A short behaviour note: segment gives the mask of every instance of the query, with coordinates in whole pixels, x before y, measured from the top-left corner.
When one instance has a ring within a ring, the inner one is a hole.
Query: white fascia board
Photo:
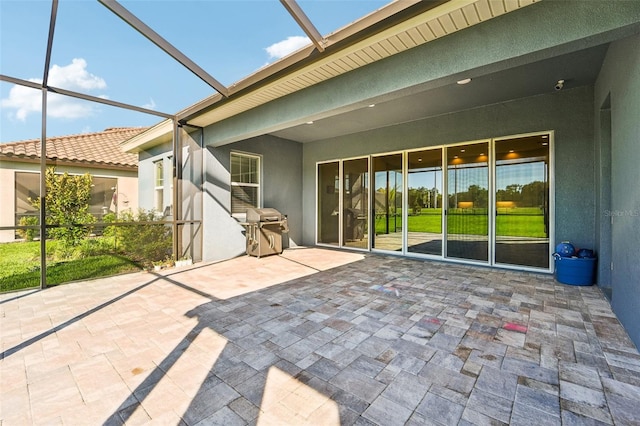
[[[119,144],[125,152],[132,153],[137,153],[158,145],[172,140],[173,136],[173,120],[164,120],[145,131]]]

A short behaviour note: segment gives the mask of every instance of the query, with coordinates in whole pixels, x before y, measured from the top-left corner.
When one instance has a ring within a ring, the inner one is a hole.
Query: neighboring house
[[[640,263],[637,258],[640,238],[640,47],[640,1],[584,1],[498,2],[481,0],[444,3],[427,11],[430,3],[422,2],[407,11],[383,16],[384,9],[326,37],[323,53],[309,46],[233,85],[228,96],[214,95],[177,114],[181,148],[172,153],[173,122],[165,121],[123,143],[124,150],[139,153],[140,194],[159,194],[140,199],[141,207],[160,207],[158,196],[168,190],[167,166],[171,155],[180,155],[178,171],[188,168],[179,181],[191,184],[189,217],[179,213],[177,219],[202,221],[200,239],[203,260],[226,259],[244,252],[242,209],[249,205],[273,207],[288,215],[291,244],[320,245],[530,271],[552,273],[554,246],[567,239],[579,247],[595,249],[599,255],[598,284],[611,297],[612,306],[636,344],[640,346]]]
[[[110,128],[100,132],[47,138],[47,166],[54,166],[59,173],[81,174],[90,173],[93,178],[93,185],[90,212],[98,218],[108,212],[118,213],[126,209],[138,209],[137,156],[122,151],[119,145],[122,141],[131,138],[147,128]],[[21,217],[38,214],[28,199],[37,199],[39,195],[40,151],[40,139],[34,139],[0,144],[0,202],[2,206],[0,213],[0,224],[4,227],[17,226]],[[16,240],[15,230],[1,230],[0,235],[0,243]]]

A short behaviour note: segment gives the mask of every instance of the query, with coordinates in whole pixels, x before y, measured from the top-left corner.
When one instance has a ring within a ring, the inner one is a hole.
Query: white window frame
[[[164,158],[153,162],[154,196],[154,208],[158,214],[162,215],[164,211]]]
[[[262,186],[263,178],[262,157],[261,155],[238,151],[232,151],[230,154],[229,172],[230,186],[233,187],[250,187],[257,188],[257,203],[256,208],[262,208]],[[234,156],[239,157],[249,158],[257,161],[257,169],[258,183],[251,183],[235,182],[233,179],[232,166],[233,158]],[[230,200],[229,206],[232,217],[240,219],[246,218],[246,213],[233,213],[233,201],[232,188],[230,188],[229,194]]]

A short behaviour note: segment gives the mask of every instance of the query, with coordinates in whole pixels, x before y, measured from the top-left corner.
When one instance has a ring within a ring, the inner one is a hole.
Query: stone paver
[[[260,259],[248,257],[156,273],[140,273],[65,285],[49,289],[0,295],[1,358],[0,363],[0,424],[5,425],[44,424],[187,424],[399,425],[502,424],[527,425],[640,424],[640,356],[597,287],[566,286],[555,282],[553,276],[314,248],[298,248]]]

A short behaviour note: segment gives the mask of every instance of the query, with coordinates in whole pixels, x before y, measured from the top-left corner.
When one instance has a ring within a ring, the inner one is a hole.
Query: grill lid
[[[283,216],[280,212],[275,209],[271,208],[264,208],[260,209],[252,208],[248,208],[246,214],[246,222],[275,222],[284,220]]]

